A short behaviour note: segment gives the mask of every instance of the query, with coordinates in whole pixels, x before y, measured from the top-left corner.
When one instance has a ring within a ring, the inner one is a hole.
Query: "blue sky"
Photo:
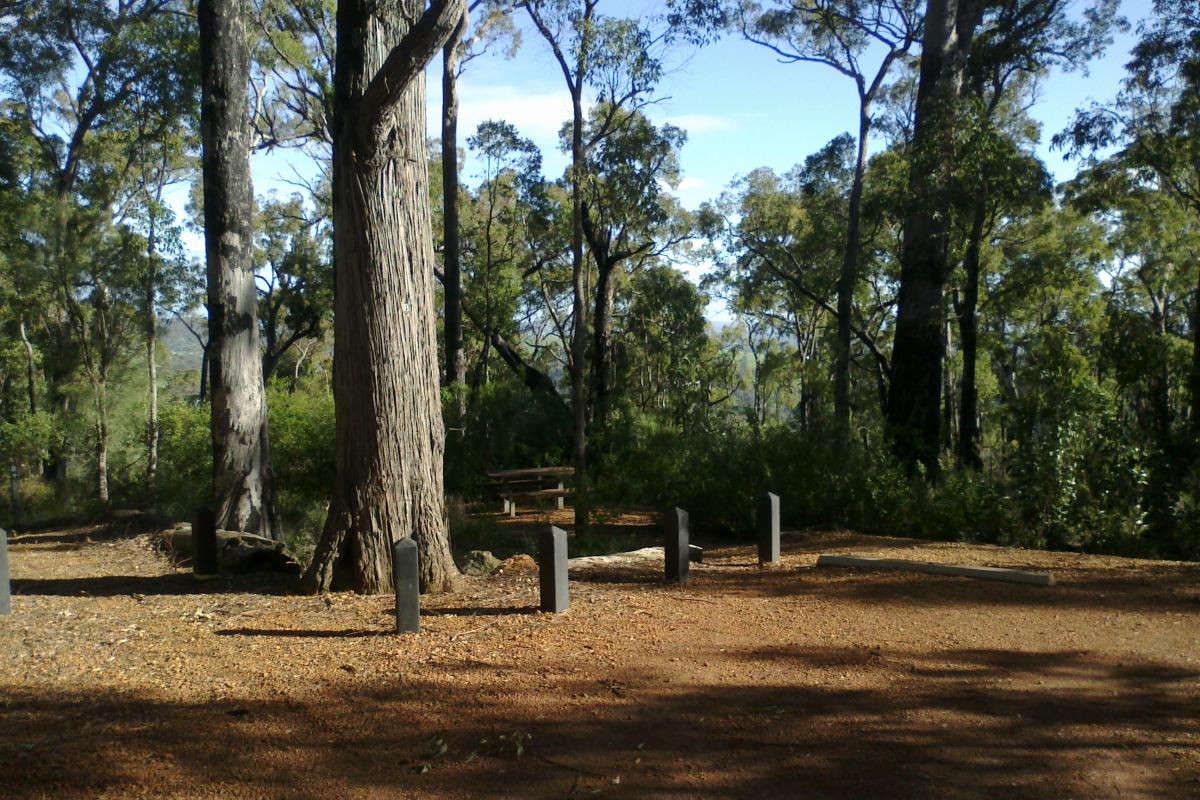
[[[768,50],[732,37],[701,49],[679,50],[667,55],[669,72],[659,85],[657,102],[647,111],[654,120],[683,126],[690,134],[681,156],[683,179],[677,191],[683,204],[693,208],[719,194],[732,180],[762,165],[784,171],[856,123],[856,96],[851,82],[825,66],[806,64],[780,64]],[[523,31],[523,44],[515,58],[508,60],[495,51],[470,62],[460,83],[461,109],[460,133],[461,147],[480,121],[499,118],[508,120],[542,148],[547,176],[558,177],[566,163],[557,146],[557,131],[571,113],[564,80],[546,45],[521,15],[517,21]],[[1060,181],[1072,176],[1076,167],[1049,150],[1049,138],[1066,125],[1075,108],[1092,100],[1106,100],[1116,92],[1135,33],[1118,34],[1104,57],[1090,64],[1089,74],[1053,72],[1043,82],[1031,114],[1043,124],[1040,154]],[[256,156],[253,167],[256,192],[289,195],[297,190],[288,183],[298,173],[308,175],[314,170],[304,155],[292,151]],[[439,135],[440,59],[436,59],[427,72],[428,128],[431,137]],[[651,2],[609,0],[607,13],[652,14],[661,6]],[[1150,0],[1124,0],[1121,13],[1134,23],[1149,13]],[[473,176],[473,163],[468,153],[466,178]],[[199,254],[199,236],[192,248]]]

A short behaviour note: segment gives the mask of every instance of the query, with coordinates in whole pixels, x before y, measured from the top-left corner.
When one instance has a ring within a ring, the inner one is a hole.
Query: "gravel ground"
[[[151,534],[94,526],[14,536],[10,545],[15,613],[0,620],[0,796],[43,797],[465,798],[470,797],[910,797],[1197,798],[1200,790],[1200,566],[827,533],[785,538],[782,566],[761,570],[750,547],[710,548],[685,587],[663,585],[654,566],[573,571],[571,609],[561,616],[537,613],[535,573],[519,558],[498,576],[468,581],[462,594],[425,598],[422,635],[395,637],[389,597],[292,596],[285,578],[243,577],[198,584],[154,548]],[[1040,588],[924,575],[813,568],[820,552],[1051,570],[1059,584]]]

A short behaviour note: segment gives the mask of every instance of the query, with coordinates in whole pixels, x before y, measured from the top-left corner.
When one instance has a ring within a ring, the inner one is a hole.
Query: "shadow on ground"
[[[135,694],[4,690],[0,735],[0,779],[8,797],[92,795],[204,795],[324,798],[333,796],[534,797],[594,796],[736,798],[856,797],[1195,797],[1200,770],[1194,758],[1200,706],[1195,693],[1182,688],[1197,675],[1155,663],[1115,664],[1068,651],[1019,656],[1005,651],[962,650],[936,654],[893,652],[881,657],[909,661],[918,672],[879,689],[847,689],[834,686],[664,684],[664,673],[638,674],[618,669],[602,677],[560,679],[513,702],[505,668],[481,672],[473,664],[446,665],[437,681],[398,676],[369,683],[344,680],[326,689],[277,701],[174,702]],[[742,653],[748,669],[762,659],[793,659],[797,666],[871,662],[858,649],[830,648],[802,653],[769,651]],[[1051,687],[963,682],[963,675],[1012,676],[1041,679],[1070,678],[1070,683]]]

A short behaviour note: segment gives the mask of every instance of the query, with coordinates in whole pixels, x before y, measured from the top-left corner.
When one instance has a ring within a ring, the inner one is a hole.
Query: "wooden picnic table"
[[[555,499],[559,510],[564,509],[564,498],[573,494],[573,490],[564,486],[564,479],[574,475],[574,467],[555,466],[551,467],[527,468],[489,472],[488,477],[492,479],[492,484],[503,503],[503,511],[512,517],[516,517],[516,499],[530,500]]]

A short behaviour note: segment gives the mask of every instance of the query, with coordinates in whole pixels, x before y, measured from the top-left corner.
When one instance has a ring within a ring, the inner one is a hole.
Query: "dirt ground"
[[[1200,798],[1200,566],[830,534],[785,537],[783,566],[760,570],[749,547],[710,548],[684,587],[664,585],[654,568],[573,572],[571,609],[561,616],[536,613],[536,573],[512,567],[453,596],[426,598],[421,635],[396,637],[389,597],[291,596],[286,580],[240,577],[200,585],[154,549],[149,533],[91,527],[12,536],[13,615],[0,620],[0,797],[118,797],[405,798],[525,797],[804,798],[811,797]],[[813,567],[821,551],[1051,570],[1059,583],[1049,588],[930,576]]]

